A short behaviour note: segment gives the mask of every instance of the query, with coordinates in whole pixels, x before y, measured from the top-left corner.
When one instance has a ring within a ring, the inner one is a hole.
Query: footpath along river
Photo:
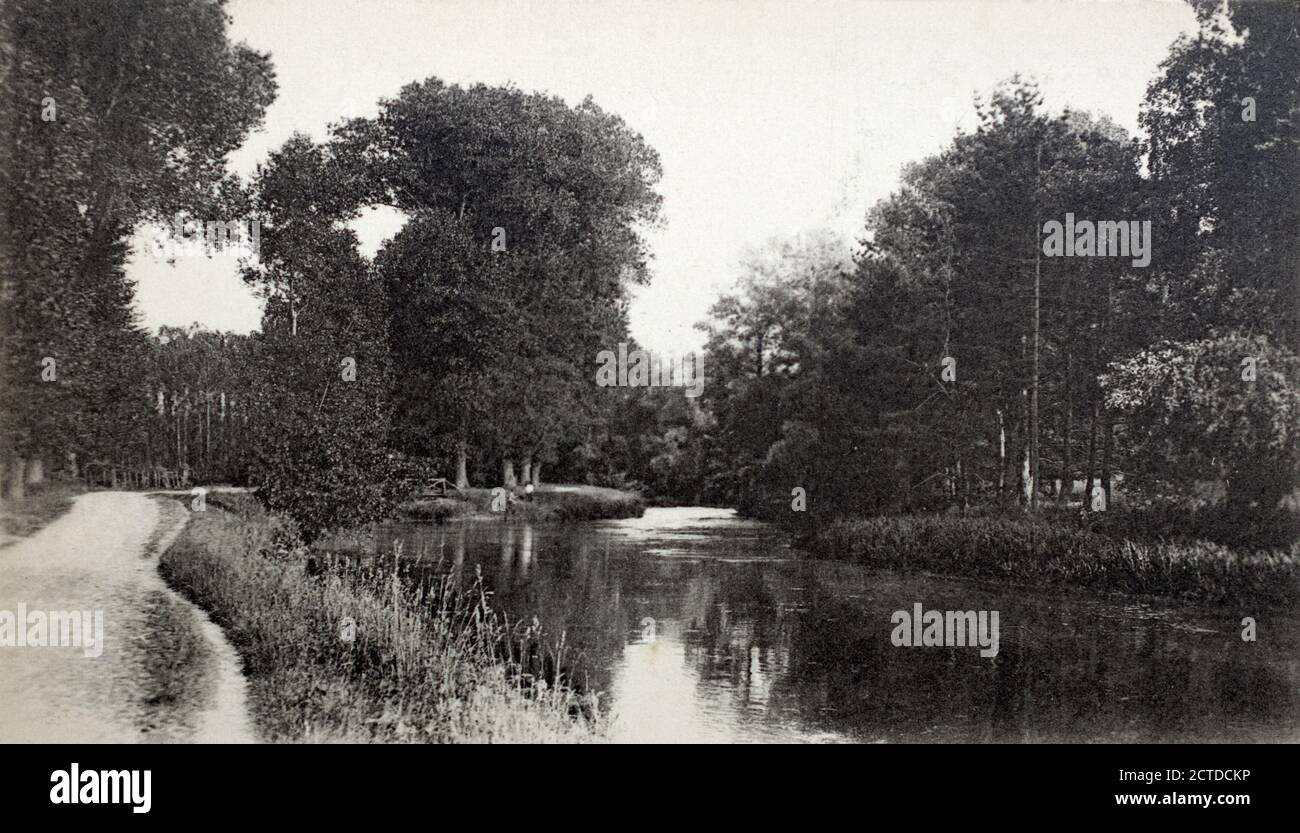
[[[207,616],[168,587],[157,571],[158,558],[187,522],[188,512],[179,502],[125,492],[95,492],[79,496],[70,510],[33,535],[0,549],[0,742],[86,743],[249,742],[253,740],[238,657],[218,627]],[[49,625],[66,620],[79,625]]]

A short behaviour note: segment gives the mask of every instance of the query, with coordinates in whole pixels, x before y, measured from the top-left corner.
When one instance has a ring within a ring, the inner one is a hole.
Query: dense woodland
[[[1274,510],[1300,479],[1300,19],[1296,4],[1232,3],[1230,19],[1197,1],[1200,32],[1176,42],[1148,88],[1138,138],[1102,114],[1046,112],[1034,83],[1015,77],[978,100],[979,126],[903,170],[898,190],[872,207],[858,241],[812,232],[750,253],[735,290],[717,301],[705,323],[704,396],[691,400],[678,388],[600,388],[595,381],[597,352],[628,341],[628,294],[652,275],[644,233],[660,220],[659,158],[633,128],[589,99],[577,105],[511,87],[453,86],[431,78],[400,89],[373,118],[338,121],[324,142],[295,135],[244,181],[228,172],[225,159],[258,126],[277,89],[271,57],[228,42],[223,5],[195,0],[77,0],[69,5],[11,0],[1,15],[0,173],[0,449],[9,499],[57,471],[103,466],[175,472],[183,483],[249,483],[268,507],[288,511],[307,534],[385,517],[418,481],[436,475],[478,486],[546,480],[635,488],[660,501],[710,503],[795,520],[886,512],[1065,506],[1100,486],[1106,504],[1212,499],[1238,517]],[[261,330],[246,336],[181,327],[147,335],[136,322],[125,267],[131,234],[144,223],[168,223],[177,214],[259,220],[262,252],[242,274],[266,301]],[[1153,222],[1151,266],[1136,269],[1127,258],[1042,258],[1041,223],[1065,216]],[[347,225],[373,205],[399,209],[407,223],[371,260]],[[807,513],[791,513],[794,488],[807,492]]]
[[[817,233],[775,242],[746,261],[737,289],[717,302],[706,323],[708,380],[700,409],[656,422],[642,413],[639,433],[669,442],[643,451],[638,475],[663,491],[800,523],[830,516],[937,510],[1214,507],[1228,527],[1278,520],[1273,512],[1300,481],[1300,12],[1295,4],[1232,3],[1230,19],[1212,13],[1217,4],[1196,4],[1201,31],[1174,44],[1149,87],[1139,118],[1146,137],[1132,138],[1103,114],[1046,112],[1034,84],[1016,77],[977,102],[979,124],[939,153],[906,167],[899,190],[872,207],[859,242]],[[1139,269],[1126,257],[1041,257],[1043,222],[1067,214],[1098,219],[1152,221],[1151,265]],[[806,514],[800,517],[794,487],[806,492]]]

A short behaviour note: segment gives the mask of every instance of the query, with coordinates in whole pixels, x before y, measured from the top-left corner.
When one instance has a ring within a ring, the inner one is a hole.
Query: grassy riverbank
[[[640,495],[615,489],[583,485],[548,484],[537,487],[530,500],[519,500],[510,506],[508,515],[538,522],[561,522],[617,519],[643,516],[647,504]],[[453,497],[412,500],[400,506],[400,516],[404,519],[440,522],[455,517],[501,517],[501,513],[491,512],[492,489],[470,488]],[[515,491],[522,498],[522,490]]]
[[[482,594],[443,583],[430,588],[414,588],[383,570],[308,575],[305,551],[278,552],[274,543],[287,528],[284,519],[266,514],[250,499],[214,506],[193,516],[184,532],[162,557],[160,570],[169,583],[209,613],[239,651],[249,683],[249,698],[259,736],[270,741],[483,742],[580,742],[600,739],[601,725],[590,704],[564,690],[532,679],[517,658],[541,637],[530,628],[509,627],[490,610]],[[355,636],[348,640],[347,621],[355,622]]]
[[[1134,541],[1046,520],[1036,522],[1022,519],[917,515],[839,520],[814,533],[806,542],[812,555],[885,568],[1036,583],[1061,582],[1120,592],[1157,595],[1224,604],[1233,602],[1290,605],[1300,602],[1300,543],[1287,548],[1238,550],[1206,541]]]

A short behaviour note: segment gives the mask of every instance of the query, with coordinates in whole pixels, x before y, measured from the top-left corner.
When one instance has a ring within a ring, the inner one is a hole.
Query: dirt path
[[[248,742],[253,740],[238,657],[220,631],[204,613],[167,587],[157,572],[158,558],[184,526],[189,512],[179,503],[126,492],[95,492],[78,497],[71,510],[28,539],[0,551],[0,742]],[[102,646],[50,647],[23,645],[34,612],[81,611],[87,624],[102,613]],[[16,619],[25,636],[3,633],[4,616],[27,610],[26,622]]]

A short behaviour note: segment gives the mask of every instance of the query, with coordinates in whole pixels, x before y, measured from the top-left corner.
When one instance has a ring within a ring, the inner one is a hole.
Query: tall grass
[[[580,742],[600,739],[603,727],[592,697],[580,698],[565,687],[536,675],[524,658],[541,637],[533,627],[510,626],[492,612],[479,588],[462,589],[449,580],[413,587],[392,573],[377,569],[308,575],[302,553],[278,554],[274,544],[285,522],[243,502],[240,515],[219,510],[195,514],[186,530],[161,559],[164,578],[204,609],[223,628],[243,658],[255,725],[264,739],[274,741],[485,742]],[[345,621],[355,622],[355,638],[345,641]]]
[[[1278,605],[1300,602],[1300,543],[1288,549],[1237,551],[1209,542],[1134,542],[1055,523],[1005,519],[918,516],[865,518],[836,521],[813,535],[808,545],[813,555],[842,559],[889,569],[912,570],[1029,582],[1063,582],[1110,590],[1185,598],[1217,603],[1240,601]]]

